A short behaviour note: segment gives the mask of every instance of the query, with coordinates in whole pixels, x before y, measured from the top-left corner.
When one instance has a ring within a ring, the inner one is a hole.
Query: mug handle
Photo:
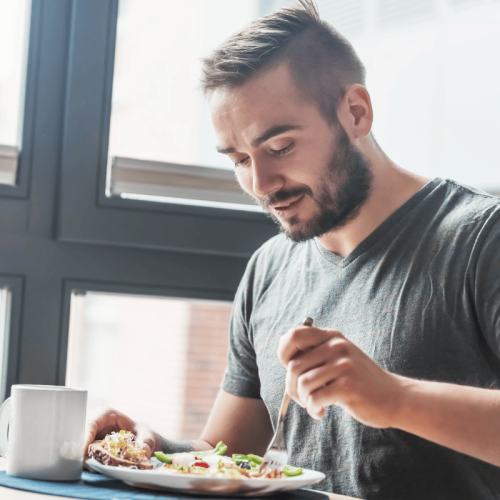
[[[11,412],[11,398],[9,397],[3,404],[0,408],[0,456],[7,458],[8,438],[8,428],[10,420]]]

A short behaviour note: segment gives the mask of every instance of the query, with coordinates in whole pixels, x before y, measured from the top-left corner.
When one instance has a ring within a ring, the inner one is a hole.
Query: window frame
[[[18,187],[0,186],[0,248],[0,283],[11,285],[13,290],[6,379],[1,381],[8,396],[12,384],[57,384],[65,370],[68,330],[63,311],[65,282],[77,281],[102,286],[109,292],[128,290],[174,294],[185,297],[232,300],[253,249],[275,233],[275,226],[269,221],[259,222],[241,219],[218,219],[198,206],[198,215],[165,213],[145,203],[145,209],[98,206],[98,177],[104,98],[104,75],[105,59],[99,51],[107,39],[112,10],[117,8],[117,0],[32,0],[32,11],[24,110],[21,182]],[[161,236],[156,242],[152,237],[161,230]],[[12,195],[24,185],[25,192]]]
[[[216,208],[160,203],[105,196],[108,159],[108,146],[118,6],[118,0],[73,0],[62,151],[59,209],[57,236],[60,241],[119,245],[207,254],[249,257],[261,244],[277,233],[277,227],[263,213],[226,210]]]
[[[41,8],[40,2],[33,0],[31,3],[28,41],[26,62],[24,104],[22,114],[22,132],[20,140],[21,145],[15,145],[18,149],[16,176],[16,181],[15,185],[0,184],[0,197],[27,199],[29,195],[30,172],[31,172],[34,117],[34,113],[36,97],[36,85],[38,74],[38,69],[40,38]]]
[[[24,280],[22,276],[0,274],[0,288],[7,289],[10,294],[10,311],[6,312],[9,318],[8,327],[5,332],[5,339],[3,339],[5,349],[3,356],[2,373],[0,373],[0,405],[6,398],[10,397],[11,387],[18,380],[18,374],[21,334],[21,320]]]
[[[201,288],[197,288],[165,287],[143,286],[132,284],[118,284],[102,283],[94,281],[78,280],[67,280],[64,282],[63,295],[62,318],[62,330],[66,334],[61,336],[60,349],[60,354],[58,358],[58,363],[57,376],[56,380],[58,385],[65,385],[69,337],[69,333],[71,306],[71,297],[74,292],[98,292],[102,293],[157,297],[200,300],[215,301],[233,302],[234,296],[234,290],[209,290]]]

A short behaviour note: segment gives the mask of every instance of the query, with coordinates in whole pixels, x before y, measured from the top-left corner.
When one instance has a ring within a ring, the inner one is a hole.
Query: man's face
[[[216,91],[211,100],[213,125],[219,142],[218,150],[229,156],[235,164],[236,176],[243,190],[255,199],[281,227],[282,231],[293,241],[302,241],[325,234],[344,225],[355,217],[368,196],[371,184],[371,172],[363,156],[350,142],[348,135],[339,123],[335,125],[328,123],[319,111],[316,105],[303,99],[294,85],[286,65],[282,65],[252,79],[237,89]]]

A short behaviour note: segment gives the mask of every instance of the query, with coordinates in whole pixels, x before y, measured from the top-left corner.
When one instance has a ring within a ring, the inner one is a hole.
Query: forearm
[[[171,454],[176,453],[199,451],[209,450],[214,448],[216,446],[202,440],[191,440],[177,441],[169,440],[155,433],[156,441],[156,446],[154,451],[160,451]]]
[[[399,377],[402,385],[401,400],[392,427],[398,428],[439,444],[490,463],[500,466],[500,391],[442,383],[422,381]]]

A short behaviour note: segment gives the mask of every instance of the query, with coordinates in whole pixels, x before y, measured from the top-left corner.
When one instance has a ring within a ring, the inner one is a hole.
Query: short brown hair
[[[301,94],[307,99],[317,104],[320,111],[330,123],[337,123],[337,105],[349,85],[357,83],[365,86],[365,68],[348,40],[326,22],[321,20],[314,0],[299,0],[300,6],[283,8],[263,17],[256,19],[241,31],[232,36],[221,45],[207,58],[203,60],[202,90],[207,96],[217,89],[231,89],[244,84],[257,73],[286,62],[289,66],[293,78]]]

